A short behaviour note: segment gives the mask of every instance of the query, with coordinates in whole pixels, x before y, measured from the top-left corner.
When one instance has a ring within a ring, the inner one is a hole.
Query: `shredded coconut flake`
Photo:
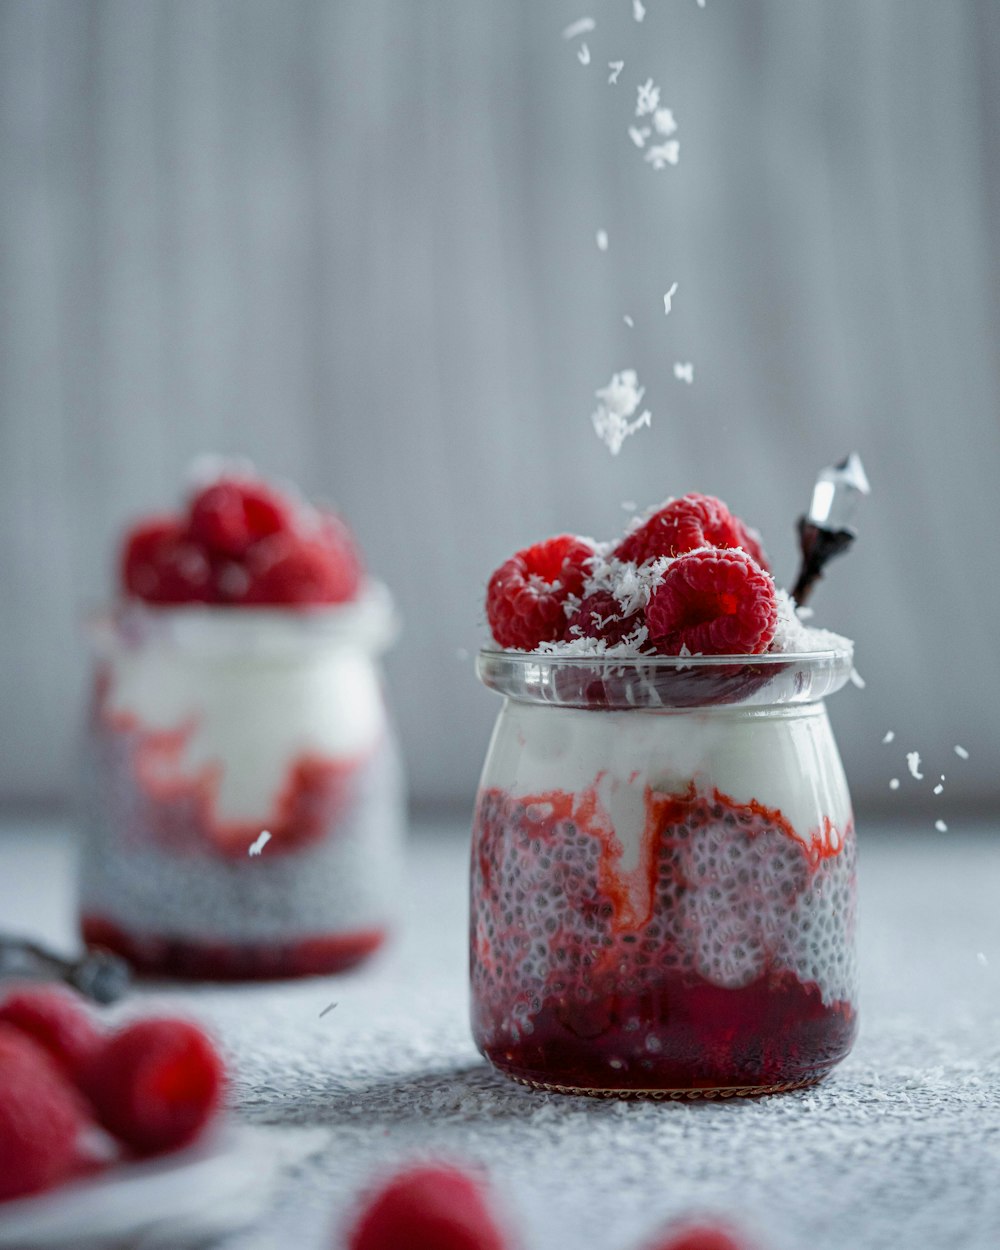
[[[912,777],[917,780],[923,780],[923,774],[920,770],[920,765],[921,761],[919,752],[913,751],[906,754],[906,759],[908,768]]]
[[[623,315],[623,320],[626,326],[630,328],[634,328],[634,319],[628,314]]]
[[[943,791],[944,787],[941,783],[937,783],[933,789],[933,793],[936,795],[940,795]]]
[[[855,687],[859,689],[865,689],[866,685],[866,682],[862,676],[858,673],[856,669],[852,668],[850,674],[850,680]]]
[[[665,292],[663,297],[664,303],[664,311],[665,315],[669,315],[672,310],[672,304],[673,298],[678,289],[678,284],[675,280],[671,285],[667,292]]]
[[[650,77],[644,84],[639,84],[637,88],[637,99],[635,116],[640,117],[655,114],[660,102],[660,89]]]
[[[651,425],[651,413],[647,410],[631,420],[643,397],[644,389],[638,385],[637,375],[634,370],[624,370],[613,375],[608,386],[598,389],[595,394],[599,402],[597,410],[592,414],[592,422],[596,433],[606,444],[613,455],[618,454],[625,439],[642,427]]]
[[[628,133],[630,138],[637,148],[643,148],[651,133],[650,127],[641,127],[629,126]]]
[[[653,121],[654,127],[658,134],[665,136],[669,136],[675,134],[678,128],[672,109],[664,107],[656,110],[653,116]]]
[[[984,967],[988,966],[988,961],[987,957],[985,953],[980,951],[976,956],[978,962]]]
[[[960,745],[954,745],[954,753],[960,758],[967,761],[970,757],[968,750]]]
[[[632,4],[634,20],[639,23],[643,21],[646,14],[646,9],[641,0],[633,0],[633,4]]]
[[[890,790],[898,790],[900,786],[900,782],[899,779],[895,777],[890,780],[889,784]]]
[[[247,850],[250,857],[255,857],[260,856],[266,844],[270,841],[272,836],[269,831],[263,830]]]
[[[582,65],[586,66],[590,64],[591,58],[589,47],[586,42],[582,42],[577,52],[578,59]]]
[[[935,821],[935,829],[941,833],[946,833],[948,830],[948,826],[944,820],[939,819]]]
[[[572,23],[565,28],[562,33],[562,37],[567,40],[571,40],[581,35],[592,32],[596,27],[596,22],[594,18],[585,16]]]
[[[651,164],[654,170],[663,170],[667,165],[676,166],[679,160],[679,140],[669,140],[664,143],[649,147],[644,154],[644,160]]]
[[[599,250],[603,252],[607,251],[609,243],[609,237],[606,230],[600,228],[596,233],[596,243]]]
[[[694,379],[693,362],[675,362],[673,366],[673,372],[675,379],[685,382],[689,385],[693,384]]]
[[[882,739],[883,744],[888,744],[894,741],[895,735],[895,731],[890,729],[886,731],[886,732]]]
[[[612,61],[608,62],[608,67],[611,72],[609,73],[608,82],[609,85],[616,85],[625,64],[624,60]]]

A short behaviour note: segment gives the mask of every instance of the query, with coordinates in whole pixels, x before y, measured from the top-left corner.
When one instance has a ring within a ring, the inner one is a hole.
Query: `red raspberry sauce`
[[[832,839],[829,819],[810,847],[801,845],[779,813],[758,804],[738,805],[717,793],[710,799],[691,790],[680,796],[647,795],[647,825],[638,888],[625,889],[615,867],[622,851],[592,792],[577,797],[557,791],[521,801],[494,789],[480,795],[473,840],[472,941],[472,1024],[477,1045],[496,1067],[523,1080],[587,1090],[687,1090],[774,1086],[820,1078],[848,1053],[857,1030],[853,1001],[824,1002],[818,986],[777,965],[766,940],[762,969],[750,982],[731,989],[700,976],[690,952],[701,936],[683,906],[699,891],[713,888],[711,878],[697,875],[692,850],[700,838],[723,848],[738,843],[752,862],[755,839],[765,836],[768,865],[780,856],[769,903],[755,902],[754,885],[741,894],[750,916],[727,941],[742,943],[757,930],[772,933],[799,895],[808,909],[815,874],[834,872],[833,861],[845,846],[853,856],[853,830]],[[845,898],[842,945],[853,941],[853,860],[836,864]],[[760,918],[770,904],[770,930]]]

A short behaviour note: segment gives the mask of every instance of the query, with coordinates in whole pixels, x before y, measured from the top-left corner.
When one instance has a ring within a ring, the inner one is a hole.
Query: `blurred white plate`
[[[154,1160],[113,1166],[104,1172],[45,1193],[0,1204],[0,1249],[8,1250],[101,1250],[124,1243],[138,1250],[192,1245],[242,1226],[258,1216],[269,1198],[275,1167],[275,1152],[271,1149],[265,1132],[241,1125],[226,1125],[195,1146]]]

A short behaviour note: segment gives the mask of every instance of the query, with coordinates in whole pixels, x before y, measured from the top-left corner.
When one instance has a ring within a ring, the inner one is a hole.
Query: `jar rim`
[[[853,670],[853,647],[843,647],[805,653],[769,653],[758,655],[664,656],[594,656],[481,649],[477,657],[477,674],[484,685],[515,701],[597,711],[698,709],[720,706],[767,706],[816,702],[844,687]]]
[[[306,605],[299,607],[192,604],[156,605],[130,599],[87,615],[84,629],[97,654],[157,641],[194,654],[290,654],[339,643],[377,655],[394,643],[399,631],[399,620],[392,597],[384,583],[368,578],[358,598],[339,604]]]

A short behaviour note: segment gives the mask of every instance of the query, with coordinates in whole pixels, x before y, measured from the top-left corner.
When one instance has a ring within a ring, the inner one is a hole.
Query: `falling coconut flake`
[[[976,958],[979,963],[984,967],[988,966],[988,960],[986,954],[983,952],[977,952]]]
[[[948,830],[948,826],[944,820],[939,819],[935,821],[935,829],[941,833],[946,833]]]
[[[891,790],[898,790],[900,785],[899,779],[894,777],[890,780],[889,785]]]
[[[623,61],[614,61],[608,62],[608,67],[611,72],[608,78],[608,85],[616,85],[620,75],[624,67],[625,62]]]
[[[596,233],[596,243],[599,250],[603,252],[607,251],[609,243],[609,238],[607,232],[603,229],[599,229]]]
[[[858,673],[856,669],[852,668],[849,677],[852,684],[859,689],[865,689],[866,685],[865,679]]]
[[[967,761],[970,757],[968,750],[960,745],[954,745],[954,753],[960,758]]]
[[[630,138],[637,148],[643,148],[651,133],[651,129],[647,127],[638,128],[640,127],[630,126],[628,132]]]
[[[626,314],[622,317],[624,322],[629,328],[634,328],[634,320],[630,315]]]
[[[907,763],[911,776],[917,780],[923,780],[923,775],[920,769],[920,754],[916,751],[907,753],[906,758]]]
[[[664,143],[649,147],[644,154],[644,160],[651,164],[654,170],[664,170],[668,165],[675,166],[679,163],[679,140],[669,140]]]
[[[673,112],[670,108],[658,108],[653,115],[653,124],[658,134],[665,136],[669,136],[677,132],[678,127]]]
[[[895,739],[895,735],[894,731],[890,729],[885,734],[882,739],[883,744],[887,744],[891,743]]]
[[[248,849],[249,856],[254,857],[260,856],[266,844],[270,841],[272,836],[269,831],[263,830]]]
[[[660,97],[660,90],[650,77],[644,84],[640,84],[637,88],[637,100],[635,114],[636,118],[654,114],[659,107]]]
[[[584,17],[567,26],[562,33],[562,37],[566,40],[571,40],[581,35],[591,32],[596,29],[596,21],[591,17]]]
[[[646,15],[646,10],[642,0],[633,0],[633,17],[636,22],[641,23]]]
[[[944,787],[941,783],[937,783],[933,789],[933,793],[936,795],[940,795],[943,791]]]
[[[676,380],[683,381],[689,385],[693,384],[694,379],[693,362],[675,362],[673,368],[673,373]]]
[[[577,57],[581,64],[585,66],[590,64],[591,58],[590,51],[588,46],[585,42],[580,45],[577,53]]]
[[[614,456],[618,454],[625,439],[642,427],[651,425],[651,413],[647,410],[634,420],[630,420],[638,407],[645,390],[638,385],[637,375],[634,370],[624,370],[613,375],[608,386],[597,390],[598,408],[592,415],[592,421],[595,431]]]
[[[669,315],[672,310],[672,300],[678,289],[678,284],[675,280],[663,297],[664,303],[664,311],[665,315]]]

